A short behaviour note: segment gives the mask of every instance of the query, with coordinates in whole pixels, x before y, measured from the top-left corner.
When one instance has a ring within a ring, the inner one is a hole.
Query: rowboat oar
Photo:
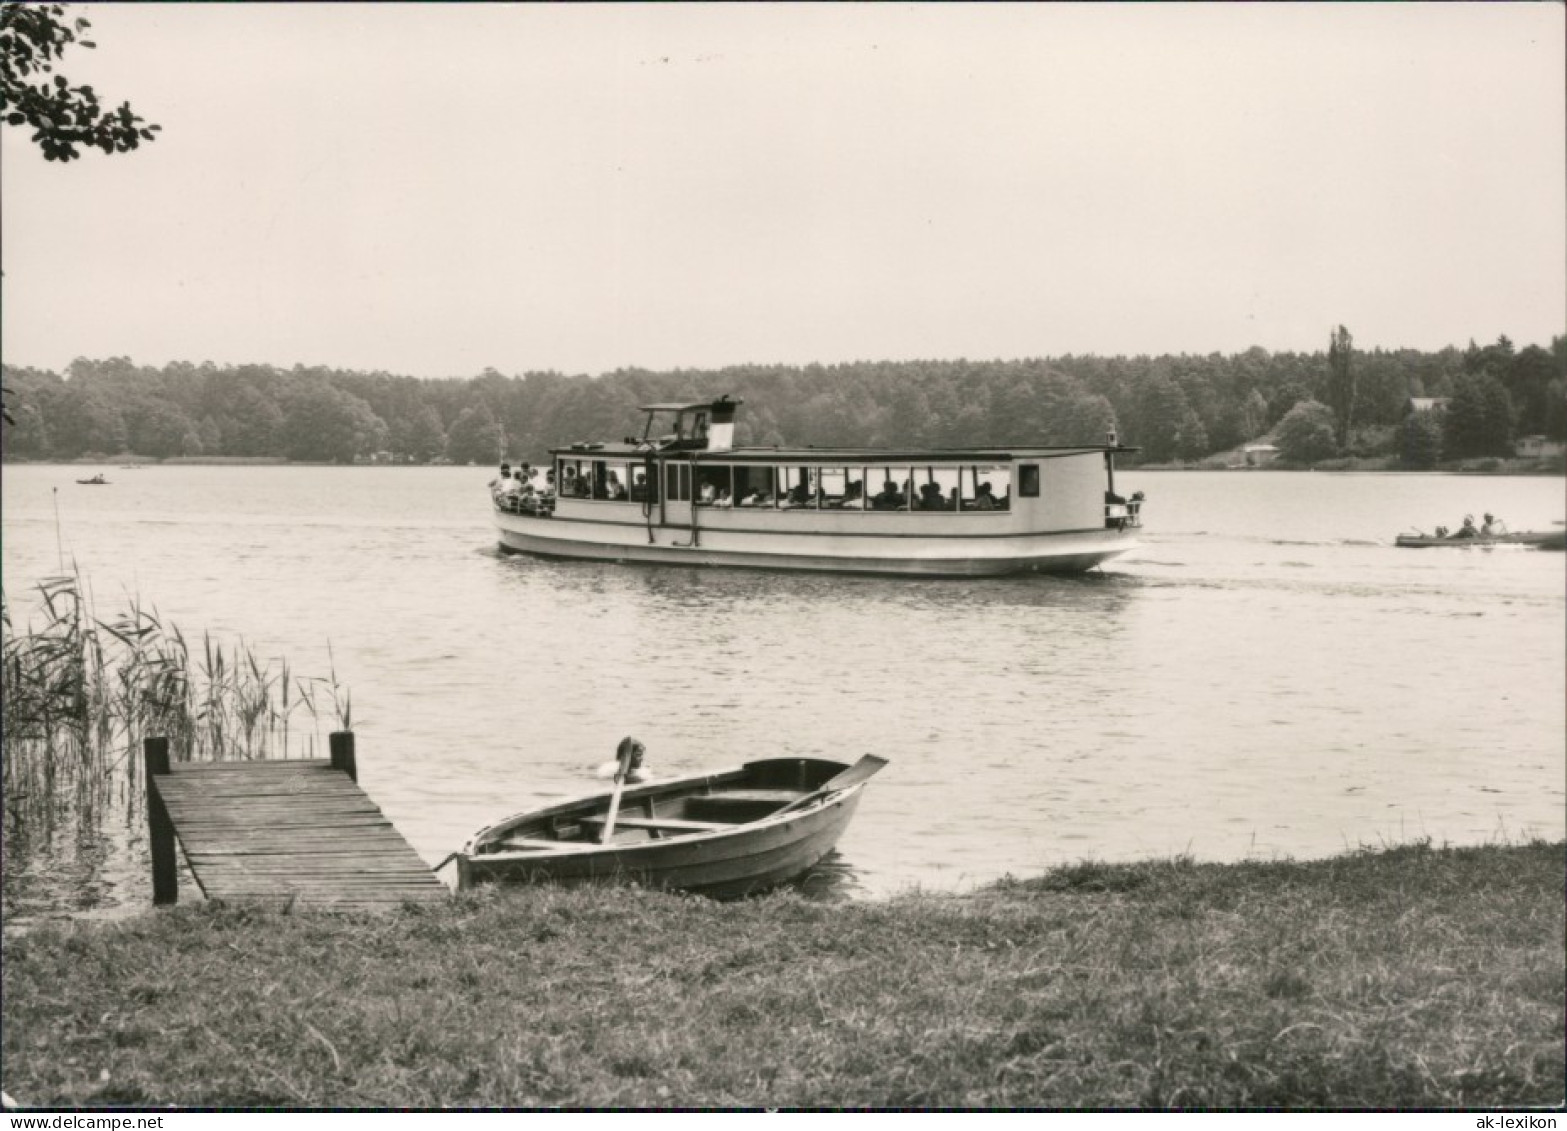
[[[832,793],[846,789],[869,779],[887,764],[887,759],[867,754],[852,766],[832,778],[816,789],[796,799],[769,816],[776,816],[801,808]]]
[[[630,736],[622,740],[617,749],[617,767],[613,781],[613,789],[608,813],[599,843],[608,843],[613,833],[620,803],[623,786],[637,753],[643,748],[641,742]]]

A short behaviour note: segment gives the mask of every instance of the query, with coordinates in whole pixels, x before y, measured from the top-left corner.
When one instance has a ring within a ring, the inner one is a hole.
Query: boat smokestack
[[[741,402],[735,402],[726,396],[710,405],[711,416],[709,427],[707,449],[711,452],[719,452],[732,450],[734,446],[734,421],[737,408]]]

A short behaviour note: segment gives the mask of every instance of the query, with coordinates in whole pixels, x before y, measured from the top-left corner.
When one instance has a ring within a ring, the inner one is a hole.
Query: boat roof
[[[710,408],[713,403],[712,399],[693,402],[663,402],[647,404],[638,406],[638,411],[647,412],[682,412]]]
[[[1079,445],[941,449],[903,449],[824,447],[787,448],[779,447],[740,447],[718,451],[702,449],[671,449],[661,452],[642,443],[608,442],[599,444],[580,444],[550,449],[552,454],[599,459],[641,459],[653,454],[675,459],[696,459],[701,462],[722,463],[779,462],[807,462],[852,463],[858,461],[881,463],[958,463],[999,462],[1022,458],[1046,458],[1073,453],[1098,452],[1133,452],[1140,449],[1128,446],[1083,444]]]

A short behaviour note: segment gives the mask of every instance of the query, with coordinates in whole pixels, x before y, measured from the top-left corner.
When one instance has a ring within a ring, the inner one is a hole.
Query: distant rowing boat
[[[80,479],[75,481],[80,485],[109,485],[109,481],[101,474],[85,479]]]
[[[1513,545],[1548,550],[1567,550],[1567,530],[1543,532],[1521,532],[1496,535],[1480,535],[1472,537],[1440,536],[1420,534],[1398,535],[1395,541],[1396,546],[1406,548],[1440,548],[1487,547]]]

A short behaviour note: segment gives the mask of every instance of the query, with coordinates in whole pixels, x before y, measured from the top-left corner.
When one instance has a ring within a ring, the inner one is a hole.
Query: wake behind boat
[[[455,855],[459,891],[484,883],[554,882],[572,884],[619,879],[733,899],[795,880],[832,850],[852,817],[866,781],[887,763],[870,754],[852,766],[828,760],[791,758],[754,761],[735,768],[621,788],[563,802],[518,814],[480,831]]]
[[[992,576],[1023,572],[1081,572],[1137,547],[1142,496],[1122,497],[1114,491],[1114,455],[1137,450],[1109,443],[1077,446],[908,450],[733,447],[737,402],[725,398],[710,402],[645,405],[644,435],[613,442],[583,442],[552,450],[549,469],[504,469],[494,497],[493,516],[502,550],[556,558],[929,576]]]

